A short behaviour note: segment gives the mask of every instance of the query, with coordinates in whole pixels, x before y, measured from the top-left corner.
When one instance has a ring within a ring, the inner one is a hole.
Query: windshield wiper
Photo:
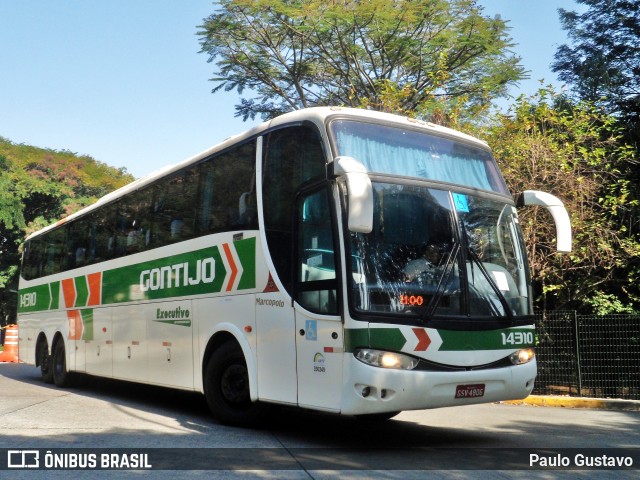
[[[446,261],[435,292],[431,300],[427,306],[424,315],[422,315],[422,321],[425,323],[432,318],[438,306],[440,301],[443,297],[446,289],[454,270],[454,265],[460,250],[460,244],[456,242],[453,246]]]
[[[514,316],[504,295],[500,290],[495,281],[485,267],[482,261],[472,247],[467,246],[467,253],[472,262],[476,264],[483,275],[496,295],[510,323],[514,324]]]

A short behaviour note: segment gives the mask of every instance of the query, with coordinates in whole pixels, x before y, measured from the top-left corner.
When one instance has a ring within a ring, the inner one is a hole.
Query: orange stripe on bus
[[[75,303],[76,297],[75,283],[73,278],[69,279],[62,280],[62,287],[65,304],[65,308],[73,308]]]
[[[89,297],[88,301],[87,306],[100,305],[101,303],[102,272],[98,272],[87,275],[87,280],[89,288]]]
[[[83,324],[80,310],[72,310],[67,312],[67,315],[69,323],[69,328],[68,339],[73,340],[79,340],[82,338],[83,328]]]
[[[230,250],[229,246],[226,242],[223,246],[226,256],[229,262],[230,267],[232,272],[227,286],[226,291],[231,291],[237,275],[238,273],[238,269],[236,265]]]

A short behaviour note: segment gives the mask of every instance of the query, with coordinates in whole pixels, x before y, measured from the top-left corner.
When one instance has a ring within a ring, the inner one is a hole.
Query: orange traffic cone
[[[0,362],[12,362],[17,363],[19,362],[18,353],[18,325],[9,325],[6,329],[4,347],[4,351],[0,353]]]

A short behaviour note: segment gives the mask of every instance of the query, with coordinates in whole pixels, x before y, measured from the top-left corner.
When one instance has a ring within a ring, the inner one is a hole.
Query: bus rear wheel
[[[49,384],[53,383],[53,376],[52,357],[53,356],[49,354],[47,342],[45,341],[38,346],[38,355],[39,357],[38,362],[40,366],[41,372],[41,377],[44,382]]]
[[[63,339],[60,339],[55,342],[52,356],[51,367],[54,382],[57,387],[63,388],[72,386],[74,378],[73,374],[67,370],[66,359],[66,355],[64,343]]]
[[[260,402],[252,402],[250,396],[248,371],[244,356],[239,346],[234,342],[227,342],[219,347],[211,356],[206,367],[204,381],[204,392],[209,407],[213,414],[224,424],[244,426],[254,424],[263,419],[268,407]]]

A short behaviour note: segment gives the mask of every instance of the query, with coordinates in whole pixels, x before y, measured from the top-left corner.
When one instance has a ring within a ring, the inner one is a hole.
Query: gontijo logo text
[[[203,283],[212,283],[215,278],[215,258],[211,257],[197,260],[195,269],[192,269],[192,277],[189,270],[189,262],[180,263],[169,266],[165,266],[157,268],[144,270],[140,273],[140,290],[144,292],[151,290],[156,290],[175,287],[186,286],[194,286]]]

